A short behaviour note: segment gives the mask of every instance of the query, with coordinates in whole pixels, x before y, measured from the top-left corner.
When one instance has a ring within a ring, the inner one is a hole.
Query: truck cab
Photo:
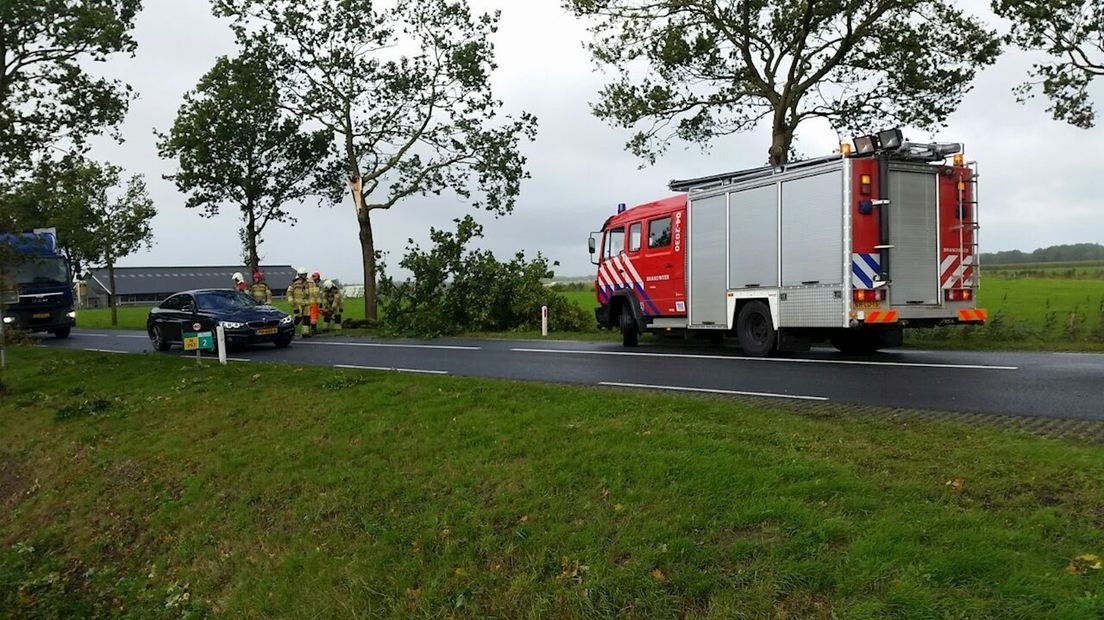
[[[606,221],[598,240],[592,242],[597,266],[595,290],[597,304],[596,315],[599,324],[619,328],[629,325],[650,324],[661,317],[685,317],[687,312],[685,285],[684,225],[686,220],[687,195],[678,195],[624,210]],[[633,341],[639,330],[621,329]]]
[[[49,332],[60,338],[67,338],[76,320],[71,269],[67,258],[58,249],[55,235],[51,232],[28,233],[0,235],[0,241],[11,248],[11,255],[6,261],[5,288],[16,293],[2,306],[3,326],[30,332]]]

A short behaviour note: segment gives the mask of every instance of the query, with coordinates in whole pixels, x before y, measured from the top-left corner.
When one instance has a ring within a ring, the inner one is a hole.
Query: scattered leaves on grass
[[[649,574],[657,581],[662,583],[667,581],[667,576],[658,568],[654,568]]]
[[[105,398],[96,397],[92,398],[83,399],[73,403],[63,406],[56,410],[55,417],[58,420],[66,420],[87,417],[91,417],[104,414],[111,410],[113,405],[111,401]]]
[[[1091,570],[1101,570],[1104,566],[1104,559],[1097,555],[1093,554],[1083,554],[1072,559],[1066,569],[1066,572],[1072,575],[1083,575],[1087,573]]]
[[[620,513],[624,511],[625,507],[623,504],[618,504],[613,505],[613,509],[615,513]]]
[[[558,578],[562,581],[573,581],[577,583],[581,583],[584,575],[589,571],[589,566],[580,564],[579,560],[570,560],[567,558],[561,558],[561,572]]]
[[[323,389],[331,391],[339,391],[370,383],[371,381],[367,376],[361,375],[349,375],[345,376],[336,376],[322,384]]]
[[[948,481],[944,484],[951,487],[952,490],[956,492],[963,492],[965,480],[961,478],[957,478]]]

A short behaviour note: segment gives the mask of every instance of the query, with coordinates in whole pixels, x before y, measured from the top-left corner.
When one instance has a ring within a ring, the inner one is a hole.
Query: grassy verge
[[[19,348],[0,411],[0,608],[17,617],[127,616],[149,618],[215,613],[231,617],[428,616],[435,617],[993,617],[1095,617],[1104,611],[1104,572],[1072,560],[1085,553],[1104,554],[1103,448],[943,423],[826,414],[813,417],[731,401],[489,381],[256,365],[196,368],[184,360]]]

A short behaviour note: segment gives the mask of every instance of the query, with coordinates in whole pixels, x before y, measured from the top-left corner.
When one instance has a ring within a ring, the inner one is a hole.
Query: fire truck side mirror
[[[596,242],[593,236],[588,239],[588,245],[589,253],[592,255],[596,253]]]

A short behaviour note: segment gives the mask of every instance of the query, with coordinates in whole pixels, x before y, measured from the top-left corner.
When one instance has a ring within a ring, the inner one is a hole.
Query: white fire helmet
[[[300,266],[296,271],[297,275],[303,276],[305,277],[308,273],[308,269],[305,267]]]
[[[244,277],[242,273],[240,272],[235,272],[232,276],[233,281],[236,282],[242,282],[244,281]]]
[[[335,287],[335,286],[332,280],[325,280],[323,284],[323,288],[326,289],[331,289]]]

